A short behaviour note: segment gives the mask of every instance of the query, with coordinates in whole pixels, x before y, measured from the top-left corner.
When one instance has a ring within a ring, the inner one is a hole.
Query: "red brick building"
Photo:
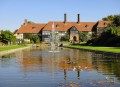
[[[64,15],[64,20],[63,22],[55,21],[54,22],[54,26],[55,30],[54,28],[57,38],[59,39],[64,38],[62,37],[67,36],[69,39],[69,41],[74,41],[79,42],[79,31],[89,33],[87,34],[99,33],[97,34],[101,33],[106,26],[112,22],[110,21],[101,21],[103,20],[96,22],[81,22],[80,20],[80,16],[78,13],[77,17],[77,21],[75,22],[71,22],[67,21],[67,17],[65,13]],[[16,38],[19,40],[24,39],[25,41],[29,41],[25,36],[26,32],[28,34],[40,35],[41,36],[41,40],[46,42],[50,41],[51,32],[52,30],[52,26],[53,22],[48,22],[47,24],[43,24],[33,23],[29,22],[25,19],[24,23],[21,26],[17,31],[15,34]]]

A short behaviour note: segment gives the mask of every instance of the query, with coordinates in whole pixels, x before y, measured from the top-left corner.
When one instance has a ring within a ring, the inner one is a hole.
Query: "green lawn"
[[[0,46],[0,51],[2,51],[14,49],[25,47],[27,46],[16,45],[14,46]]]
[[[65,47],[73,48],[84,49],[93,50],[100,51],[109,52],[120,53],[120,47],[107,47],[93,46],[88,46],[74,45],[70,45]]]

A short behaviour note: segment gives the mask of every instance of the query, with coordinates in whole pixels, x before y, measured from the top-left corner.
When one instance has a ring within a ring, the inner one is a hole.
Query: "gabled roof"
[[[43,29],[44,28],[46,24],[42,24],[30,23],[31,24],[23,25],[22,25],[16,33],[39,33],[41,29]]]
[[[112,23],[112,21],[106,21],[101,20],[99,21],[98,22],[98,23],[97,27],[102,28],[107,27],[108,24]]]
[[[67,23],[61,22],[54,22],[55,31],[66,31],[72,27],[73,27],[73,26],[77,28],[78,31],[90,31],[94,28],[92,27],[97,23],[95,22],[79,22],[81,23],[73,22],[65,22]],[[48,22],[48,23],[44,28],[43,30],[50,30],[51,31],[52,30],[52,26],[53,22]]]

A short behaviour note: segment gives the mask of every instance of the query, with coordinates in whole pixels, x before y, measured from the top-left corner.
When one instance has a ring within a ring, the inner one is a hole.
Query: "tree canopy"
[[[38,43],[40,42],[40,36],[38,35],[29,34],[25,34],[26,38],[30,39],[31,42]]]
[[[115,15],[113,22],[114,25],[118,27],[119,25],[120,27],[120,13],[119,15]]]
[[[109,46],[120,46],[120,15],[113,15],[115,16],[110,16],[106,17],[109,18],[106,20],[110,19],[111,20],[112,18],[112,23],[105,28],[100,36],[94,39],[92,39],[93,46],[94,45]]]
[[[86,42],[87,40],[87,33],[83,32],[79,32],[79,40],[82,42]]]
[[[0,42],[2,42],[6,44],[11,43],[15,43],[16,42],[16,38],[12,32],[8,30],[3,31],[2,29],[1,31],[0,38]]]
[[[114,15],[109,15],[109,16],[102,18],[102,20],[107,21],[113,21],[114,17]]]

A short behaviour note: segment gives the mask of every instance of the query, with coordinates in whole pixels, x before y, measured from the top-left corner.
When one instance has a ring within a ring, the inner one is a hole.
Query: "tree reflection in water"
[[[93,86],[99,85],[106,86],[106,87],[110,85],[116,84],[117,82],[120,83],[120,67],[119,69],[120,63],[120,58],[118,57],[112,57],[104,55],[104,57],[102,53],[97,53],[84,51],[72,49],[65,49],[67,48],[60,49],[60,52],[54,53],[55,54],[48,52],[49,48],[44,49],[38,48],[33,48],[35,49],[24,50],[26,51],[21,51],[8,55],[1,57],[0,58],[0,80],[1,80],[0,83],[2,83],[1,81],[6,82],[11,79],[11,74],[5,72],[5,71],[9,72],[13,72],[12,75],[16,75],[14,77],[15,79],[12,78],[13,82],[14,80],[15,82],[17,78],[18,84],[20,82],[17,76],[22,75],[24,72],[24,78],[20,77],[23,81],[24,85],[25,84],[24,82],[27,78],[28,83],[31,83],[31,79],[35,79],[35,81],[33,81],[33,84],[38,81],[40,85],[43,84],[39,82],[46,82],[46,84],[52,84],[51,86],[54,84],[57,84],[58,81],[60,83],[58,84],[60,87],[62,86],[64,87],[68,85],[77,87],[82,86],[87,87],[95,85]],[[12,66],[12,70],[11,68]],[[53,84],[52,83],[53,80]]]

